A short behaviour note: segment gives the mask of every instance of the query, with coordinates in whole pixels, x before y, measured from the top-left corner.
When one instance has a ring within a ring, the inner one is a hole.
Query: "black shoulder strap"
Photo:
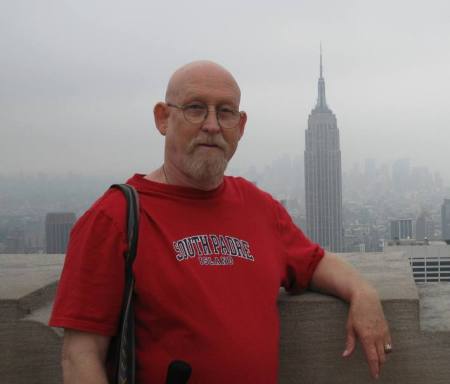
[[[121,190],[125,196],[127,201],[127,222],[128,248],[129,250],[127,254],[126,262],[132,264],[136,255],[139,224],[139,201],[138,194],[136,190],[133,186],[126,184],[115,184],[110,187],[112,188],[116,188]]]
[[[128,250],[125,256],[125,283],[119,328],[117,336],[116,369],[114,376],[118,383],[135,384],[135,330],[133,300],[133,294],[135,281],[133,271],[133,263],[136,257],[139,228],[139,201],[137,192],[132,186],[125,184],[114,184],[110,188],[119,188],[124,194],[127,201],[127,222]]]
[[[136,256],[139,228],[139,204],[138,193],[132,186],[125,184],[114,184],[110,188],[119,188],[124,194],[127,201],[127,221],[128,251],[125,256],[125,286],[123,296],[122,307],[119,327],[117,335],[113,338],[108,357],[110,365],[109,375],[112,379],[111,384],[135,384],[135,324],[133,302],[133,296],[135,280],[132,267]],[[191,368],[189,364],[183,361],[173,361],[168,368],[166,383],[187,383],[191,374]]]

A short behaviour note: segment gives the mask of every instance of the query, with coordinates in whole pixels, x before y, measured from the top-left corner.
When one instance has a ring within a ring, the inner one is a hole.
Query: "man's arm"
[[[318,265],[312,277],[311,288],[326,293],[332,294],[348,302],[350,306],[347,324],[347,337],[346,348],[343,353],[344,357],[350,356],[355,349],[356,337],[361,341],[369,367],[373,377],[378,378],[381,366],[386,360],[384,346],[388,344],[392,344],[389,330],[377,292],[356,270],[336,255],[327,252]]]
[[[105,368],[105,363],[108,346],[111,338],[105,336],[68,329],[65,329],[64,334],[62,354],[63,380],[64,384],[108,384]]]

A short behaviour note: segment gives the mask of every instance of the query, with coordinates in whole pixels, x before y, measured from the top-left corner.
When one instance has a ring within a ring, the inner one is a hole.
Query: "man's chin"
[[[207,166],[215,167],[215,164],[219,164],[223,162],[227,162],[226,158],[226,154],[225,150],[217,146],[197,146],[192,154],[192,159],[193,163],[197,163],[198,164],[203,163]]]
[[[215,156],[215,158],[208,157],[204,159],[198,158],[189,165],[189,174],[194,178],[198,180],[212,180],[218,178],[223,177],[225,171],[227,166],[228,162],[223,156]]]

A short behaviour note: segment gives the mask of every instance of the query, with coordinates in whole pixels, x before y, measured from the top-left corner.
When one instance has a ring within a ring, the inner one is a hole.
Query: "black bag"
[[[133,299],[135,280],[132,267],[136,257],[139,228],[139,200],[137,191],[132,186],[125,184],[114,184],[110,188],[119,188],[124,194],[127,201],[127,224],[128,250],[125,256],[125,282],[120,320],[118,333],[112,338],[108,352],[107,363],[107,371],[110,384],[135,384],[135,325]],[[189,380],[191,373],[191,366],[183,361],[175,360],[170,363],[167,371],[166,384],[184,384]]]
[[[110,188],[119,188],[124,194],[127,201],[127,222],[128,250],[125,256],[125,280],[120,321],[117,335],[111,341],[108,353],[107,366],[109,379],[111,384],[135,384],[135,325],[134,318],[133,297],[135,280],[132,267],[136,256],[139,227],[139,201],[137,192],[132,186],[125,184],[114,184]]]

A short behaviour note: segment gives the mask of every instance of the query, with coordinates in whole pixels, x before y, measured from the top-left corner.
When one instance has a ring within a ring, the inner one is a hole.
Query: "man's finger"
[[[356,341],[356,336],[354,331],[352,327],[349,327],[347,331],[346,346],[346,347],[342,355],[343,357],[347,357],[351,355],[355,349]]]
[[[376,346],[373,344],[363,344],[363,346],[366,357],[371,373],[374,378],[378,378],[379,377],[380,367],[380,363],[378,354]]]
[[[379,361],[380,366],[386,362],[386,359],[385,346],[382,342],[378,342],[377,345],[377,350]]]

